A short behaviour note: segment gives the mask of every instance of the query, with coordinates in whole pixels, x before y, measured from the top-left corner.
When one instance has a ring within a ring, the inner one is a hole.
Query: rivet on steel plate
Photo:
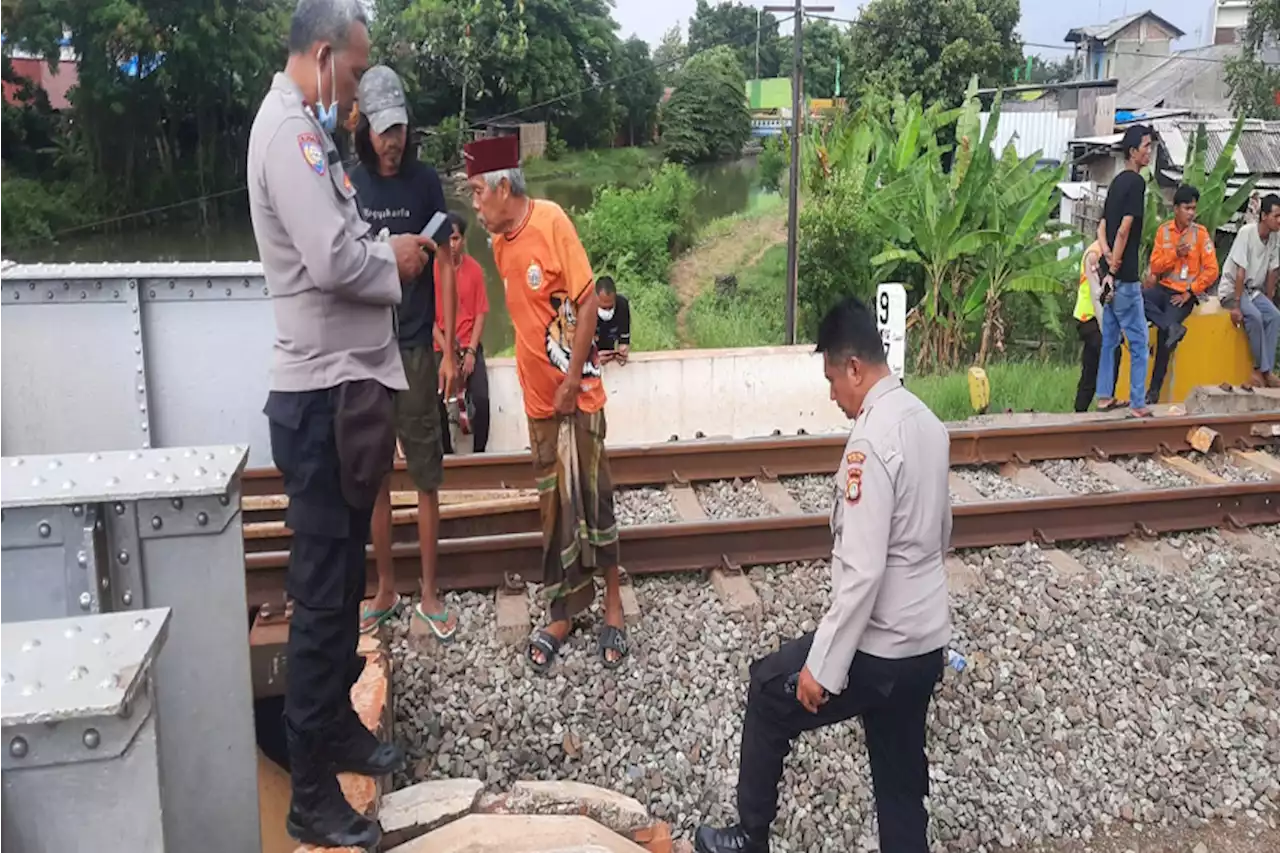
[[[233,294],[230,288],[226,288],[228,289],[225,289],[225,295],[229,297]]]
[[[149,297],[154,298],[155,296],[155,290],[153,289],[148,290]]]
[[[122,502],[118,502],[114,504],[114,512],[118,515],[123,515],[125,512],[125,506]]]
[[[28,754],[28,745],[26,740],[20,736],[12,739],[9,746],[9,753],[12,757],[22,759]]]
[[[46,297],[48,300],[52,300],[54,298],[54,294],[52,290],[50,290],[49,292],[48,290]]]
[[[74,505],[71,509],[73,516],[77,517],[81,517],[84,512],[84,507],[81,505]]]
[[[101,689],[110,690],[118,688],[119,684],[119,679],[118,675],[112,674],[99,683],[98,686]]]
[[[225,507],[229,505],[230,499],[229,495],[223,494],[218,496],[218,501],[220,505]]]
[[[94,452],[95,453],[90,453],[87,459],[88,462],[95,462],[99,461],[103,458],[100,453]]]
[[[116,290],[113,290],[113,298],[119,298],[120,292],[117,288]]]
[[[107,480],[105,485],[109,487],[113,487],[119,485],[120,481],[118,477],[112,476]]]
[[[61,467],[62,465],[61,461],[57,459],[51,459],[48,464],[48,468],[51,470],[55,470]]]
[[[198,477],[202,477],[207,473],[206,469],[198,465],[193,472],[194,476]]]
[[[136,461],[141,458],[141,454],[136,451],[131,451],[128,456],[129,461]]]
[[[80,300],[85,300],[87,296],[87,294],[85,291],[81,291],[79,295]]]
[[[85,568],[88,564],[88,555],[86,551],[82,550],[77,553],[77,563],[81,568]]]
[[[140,355],[141,353],[141,347],[136,346],[135,345],[134,350],[135,355]]]
[[[129,283],[129,288],[133,290],[136,286],[136,281],[130,280]]]
[[[196,519],[198,526],[207,526],[209,519],[208,514],[202,511],[197,514]]]
[[[21,647],[23,652],[30,652],[41,646],[41,641],[37,638],[30,638],[23,643]]]
[[[64,490],[72,490],[75,486],[75,481],[71,480],[65,480],[60,487]]]
[[[177,482],[178,478],[177,475],[171,474],[165,478],[166,484],[172,485]]]
[[[24,464],[24,459],[20,457],[12,459],[10,463],[11,467],[18,467]]]
[[[145,421],[140,424],[141,428],[144,432],[148,431],[149,425]]]
[[[131,606],[133,598],[131,591],[126,590],[122,595],[122,603],[126,606]]]
[[[44,478],[37,476],[32,479],[31,484],[33,486],[41,486],[44,482]]]
[[[149,470],[146,475],[146,478],[151,480],[158,479],[160,475],[158,471],[154,470]]]
[[[74,639],[82,632],[82,628],[78,625],[73,625],[64,630],[64,637],[68,639]]]
[[[25,696],[32,696],[39,692],[43,686],[41,682],[37,681],[32,682],[23,686],[21,693]]]
[[[160,530],[163,525],[163,519],[159,516],[153,516],[151,520],[151,525],[154,530]]]
[[[92,604],[92,598],[91,594],[87,592],[83,592],[79,597],[79,604],[82,610],[88,611]]]
[[[47,522],[41,522],[38,526],[38,533],[41,538],[48,538],[51,534],[51,525]]]
[[[180,497],[171,499],[171,506],[176,510],[181,511],[184,505],[183,499]]]
[[[90,728],[84,732],[83,738],[83,742],[86,747],[91,750],[96,749],[100,744],[100,734],[96,729]]]
[[[143,447],[146,448],[150,448],[151,445],[149,440],[144,440],[143,443]]]
[[[73,681],[78,681],[83,679],[88,673],[88,669],[86,667],[79,665],[75,665],[68,674],[68,680]]]
[[[103,632],[91,640],[94,645],[104,645],[110,638],[110,634]]]
[[[140,332],[140,328],[136,325],[132,327],[132,333],[137,336]]]
[[[137,305],[133,305],[131,311],[132,309],[132,313],[138,313],[138,307]]]
[[[147,406],[146,402],[139,403],[139,411],[143,413],[147,412]]]
[[[95,524],[95,529],[102,532],[105,528],[105,524],[103,519],[98,519]]]
[[[117,556],[118,561],[123,565],[128,565],[130,558],[129,552],[125,550],[121,550]]]

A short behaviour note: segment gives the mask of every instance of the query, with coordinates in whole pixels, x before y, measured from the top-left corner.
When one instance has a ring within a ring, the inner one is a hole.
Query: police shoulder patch
[[[866,459],[865,454],[859,451],[853,451],[847,454],[846,459],[847,464],[852,465],[864,463]]]
[[[848,454],[846,458],[846,472],[845,497],[848,503],[855,504],[860,500],[862,493],[861,488],[865,455],[857,450]]]
[[[320,176],[325,175],[327,167],[323,148],[317,135],[311,132],[306,132],[298,135],[297,141],[304,160],[315,173]]]

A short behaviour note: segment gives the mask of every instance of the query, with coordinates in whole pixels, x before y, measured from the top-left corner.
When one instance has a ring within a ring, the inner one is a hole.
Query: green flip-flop
[[[403,601],[398,594],[396,599],[391,607],[381,610],[366,609],[362,612],[360,634],[371,634],[376,632],[389,620],[399,615],[403,606]],[[364,623],[370,619],[376,620],[366,626]]]
[[[448,623],[450,614],[446,605],[439,614],[428,614],[423,611],[420,603],[413,606],[413,616],[422,621],[429,627],[436,638],[443,643],[451,642],[456,634],[458,626],[457,621],[451,630],[445,631],[443,627]]]

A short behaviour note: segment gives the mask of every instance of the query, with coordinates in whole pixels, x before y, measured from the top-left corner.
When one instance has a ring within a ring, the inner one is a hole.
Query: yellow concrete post
[[[1182,403],[1194,388],[1201,385],[1241,384],[1247,381],[1252,371],[1252,359],[1244,330],[1233,325],[1228,311],[1222,307],[1215,297],[1198,305],[1185,322],[1188,332],[1173,353],[1159,399],[1159,403]],[[1128,397],[1130,364],[1127,347],[1122,347],[1121,362],[1116,394],[1121,400]],[[1154,327],[1149,327],[1147,378],[1149,384],[1154,362],[1157,334]]]

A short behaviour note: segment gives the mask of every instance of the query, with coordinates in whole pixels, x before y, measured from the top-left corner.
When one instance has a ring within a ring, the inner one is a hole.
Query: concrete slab
[[[691,486],[674,484],[667,487],[667,491],[679,516],[682,521],[699,521],[707,519],[707,515],[700,503],[695,492]]]
[[[949,474],[949,490],[959,502],[970,503],[981,502],[985,500],[981,493],[966,480],[959,475],[956,471],[952,470]]]
[[[1115,463],[1107,461],[1087,460],[1086,466],[1090,472],[1104,479],[1122,491],[1145,490],[1153,488],[1148,484]]]
[[[1189,564],[1179,551],[1163,541],[1154,541],[1136,537],[1132,537],[1123,541],[1123,546],[1127,552],[1137,559],[1160,572],[1168,573],[1189,571]]]
[[[383,798],[380,809],[380,822],[384,834],[382,848],[392,847],[413,839],[470,813],[476,805],[483,789],[483,784],[479,779],[464,778],[422,782],[388,794]]]
[[[1233,449],[1230,455],[1237,464],[1247,467],[1266,475],[1271,479],[1280,479],[1280,460],[1268,453],[1261,451],[1244,451],[1237,449]]]
[[[1013,463],[1006,463],[1000,466],[1000,474],[1018,485],[1044,496],[1063,496],[1072,493],[1052,480],[1037,468],[1030,466],[1024,466]]]
[[[1057,573],[1064,579],[1072,581],[1082,580],[1088,578],[1089,573],[1085,566],[1070,554],[1060,549],[1052,548],[1041,551],[1044,557],[1054,568]]]
[[[614,791],[575,781],[517,781],[507,796],[506,807],[509,811],[530,815],[584,815],[619,834],[627,835],[653,824],[653,818],[639,801]]]
[[[799,505],[791,495],[783,484],[774,480],[757,479],[756,483],[763,497],[778,510],[781,515],[800,515],[804,512]]]
[[[532,626],[527,597],[524,592],[509,592],[501,588],[495,593],[496,633],[499,643],[510,646],[523,644],[531,634]]]
[[[1234,388],[1228,392],[1216,386],[1200,386],[1193,391],[1186,401],[1186,411],[1190,414],[1236,414],[1252,412],[1272,412],[1280,410],[1280,389],[1258,388],[1249,393]]]
[[[1201,484],[1208,485],[1218,485],[1227,482],[1223,478],[1198,463],[1184,457],[1173,455],[1158,455],[1158,459],[1160,463],[1171,470],[1178,472]]]
[[[982,584],[981,577],[978,571],[967,564],[959,556],[952,554],[946,557],[944,564],[949,592],[953,595],[963,595],[975,589]]]
[[[751,618],[757,618],[762,612],[762,605],[759,597],[746,574],[739,571],[729,571],[722,568],[717,568],[710,571],[712,584],[726,611],[730,613],[738,613]]]
[[[645,853],[644,848],[584,816],[479,815],[474,813],[392,849],[392,853]]]
[[[1256,534],[1246,531],[1225,528],[1218,531],[1219,535],[1231,546],[1237,550],[1255,559],[1267,559],[1280,561],[1280,548],[1274,542]]]

